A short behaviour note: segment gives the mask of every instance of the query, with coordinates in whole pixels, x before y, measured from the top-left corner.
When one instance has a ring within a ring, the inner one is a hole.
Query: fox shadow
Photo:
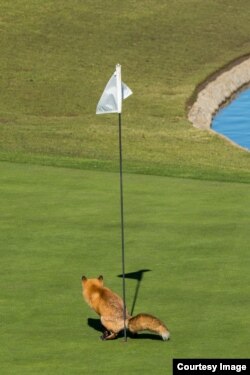
[[[128,331],[127,332],[127,337],[128,337],[132,339],[145,339],[158,340],[162,341],[162,338],[159,336],[155,334],[147,333],[133,334]],[[88,318],[87,320],[88,326],[101,333],[102,333],[106,330],[104,326],[101,323],[100,319]],[[118,338],[124,337],[123,336],[123,332],[120,332],[117,337]]]

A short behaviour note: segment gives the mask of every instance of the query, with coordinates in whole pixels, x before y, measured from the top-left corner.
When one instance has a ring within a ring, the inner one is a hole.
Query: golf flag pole
[[[124,331],[124,340],[127,341],[126,320],[126,299],[125,276],[125,252],[124,229],[124,214],[123,191],[123,169],[122,146],[122,100],[125,99],[133,93],[128,86],[122,82],[121,77],[121,65],[117,64],[115,73],[112,76],[108,82],[100,99],[97,105],[96,114],[114,113],[118,113],[119,144],[119,148],[120,184],[120,203],[121,225],[121,238],[122,256],[122,260],[123,298],[123,309]]]
[[[117,109],[118,115],[122,115],[121,114],[122,110],[122,89],[121,72],[121,66],[122,65],[118,64],[116,66],[116,76],[117,94]],[[122,116],[118,116],[120,117]]]
[[[117,89],[118,111],[118,116],[119,138],[119,162],[120,169],[119,167],[120,173],[120,203],[121,225],[121,230],[122,264],[122,272],[123,278],[122,276],[123,294],[123,309],[124,331],[124,340],[127,341],[126,320],[126,297],[125,274],[125,252],[124,229],[124,213],[123,190],[123,169],[122,146],[122,118],[121,114],[122,110],[122,96],[121,73],[121,65],[116,65]]]

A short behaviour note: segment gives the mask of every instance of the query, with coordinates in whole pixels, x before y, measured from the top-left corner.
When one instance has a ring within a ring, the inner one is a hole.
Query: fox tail
[[[169,339],[170,337],[170,333],[164,323],[157,318],[149,314],[147,314],[141,313],[133,317],[129,318],[127,327],[131,333],[135,333],[141,331],[147,330],[156,333],[160,335],[164,341]]]

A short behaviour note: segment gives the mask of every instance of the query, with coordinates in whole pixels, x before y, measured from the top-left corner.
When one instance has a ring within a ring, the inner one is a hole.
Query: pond
[[[212,129],[218,133],[220,133],[239,145],[250,150],[250,89],[247,89],[239,94],[231,103],[220,110],[215,116],[212,122]]]

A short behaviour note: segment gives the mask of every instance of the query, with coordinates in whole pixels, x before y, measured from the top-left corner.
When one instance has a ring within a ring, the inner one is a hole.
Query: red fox
[[[105,340],[115,339],[118,334],[124,327],[123,300],[115,293],[106,287],[104,287],[103,276],[96,278],[89,279],[82,275],[82,284],[83,296],[88,305],[100,316],[101,322],[106,329],[106,330],[101,338]],[[126,310],[126,321],[125,319],[126,328],[132,333],[136,333],[140,331],[148,330],[160,334],[163,340],[168,340],[170,336],[170,333],[164,323],[152,315],[142,313],[132,317]]]

